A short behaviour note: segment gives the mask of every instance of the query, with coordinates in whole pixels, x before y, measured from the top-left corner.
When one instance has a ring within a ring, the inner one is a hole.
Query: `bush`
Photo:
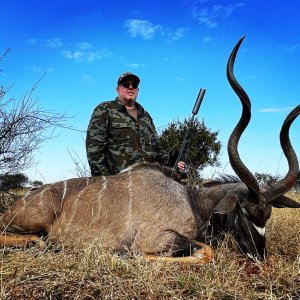
[[[188,180],[191,184],[195,183],[195,180],[199,179],[199,172],[208,166],[220,166],[219,157],[221,146],[221,142],[217,140],[218,136],[218,132],[212,132],[206,127],[204,121],[200,122],[197,118],[192,123],[192,118],[188,118],[181,122],[179,121],[169,124],[167,128],[163,130],[159,137],[159,144],[167,151],[177,150],[179,151],[186,135],[188,136],[187,150],[185,155],[180,159],[186,163],[189,169]]]

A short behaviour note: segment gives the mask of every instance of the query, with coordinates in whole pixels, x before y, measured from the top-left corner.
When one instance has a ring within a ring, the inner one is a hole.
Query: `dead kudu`
[[[161,255],[171,259],[185,259],[179,256],[194,254],[190,258],[195,262],[209,261],[212,256],[211,248],[202,243],[219,236],[223,232],[233,232],[241,250],[250,257],[257,259],[263,259],[266,253],[265,246],[265,225],[271,214],[272,206],[281,207],[299,208],[300,204],[283,195],[294,185],[299,171],[297,158],[289,139],[289,127],[300,112],[300,106],[294,109],[287,117],[282,126],[280,136],[281,146],[288,161],[289,169],[286,176],[273,187],[267,190],[262,190],[254,177],[240,159],[237,148],[240,137],[250,121],[251,116],[250,101],[246,93],[234,77],[233,68],[236,55],[243,38],[241,39],[231,53],[227,67],[227,76],[230,84],[242,103],[243,108],[241,118],[229,138],[228,150],[231,166],[242,181],[234,184],[229,182],[201,188],[193,188],[184,186],[164,174],[163,168],[155,164],[145,163],[136,164],[119,174],[105,177],[77,178],[43,186],[15,203],[2,217],[3,232],[0,239],[0,243],[14,244],[16,235],[46,233],[49,241],[66,245],[77,243],[95,243],[119,252],[130,251],[142,252],[157,257]]]

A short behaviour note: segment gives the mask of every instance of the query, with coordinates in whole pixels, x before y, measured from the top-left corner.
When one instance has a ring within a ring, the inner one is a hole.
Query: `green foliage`
[[[6,174],[0,175],[0,189],[3,191],[8,191],[14,189],[20,189],[25,187],[29,182],[29,180],[27,176],[21,173],[17,173],[15,174]]]
[[[218,132],[212,132],[205,126],[204,121],[200,122],[197,118],[192,122],[192,118],[188,118],[183,121],[172,122],[165,130],[163,130],[159,137],[159,142],[166,151],[170,151],[174,149],[180,150],[181,145],[187,132],[190,139],[189,147],[185,156],[182,160],[188,165],[192,177],[196,178],[201,170],[208,166],[220,166],[219,157],[222,143],[217,140],[218,136]]]
[[[29,182],[29,180],[27,176],[21,173],[17,173],[15,174],[1,174],[0,177],[0,215],[6,211],[10,205],[12,205],[16,200],[20,198],[19,191],[25,187]]]
[[[38,180],[35,180],[31,182],[32,187],[37,188],[43,185],[43,182]]]

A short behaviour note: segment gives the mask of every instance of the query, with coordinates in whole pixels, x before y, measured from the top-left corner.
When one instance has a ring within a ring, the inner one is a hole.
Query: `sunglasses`
[[[126,82],[119,84],[125,88],[130,88],[131,85],[133,89],[139,88],[138,87],[138,83],[134,82]]]

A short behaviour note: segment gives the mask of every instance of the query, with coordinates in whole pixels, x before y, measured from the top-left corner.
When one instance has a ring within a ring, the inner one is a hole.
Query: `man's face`
[[[118,94],[119,99],[125,101],[135,101],[138,95],[139,88],[138,87],[137,83],[131,80],[130,80],[122,82],[116,89]]]

